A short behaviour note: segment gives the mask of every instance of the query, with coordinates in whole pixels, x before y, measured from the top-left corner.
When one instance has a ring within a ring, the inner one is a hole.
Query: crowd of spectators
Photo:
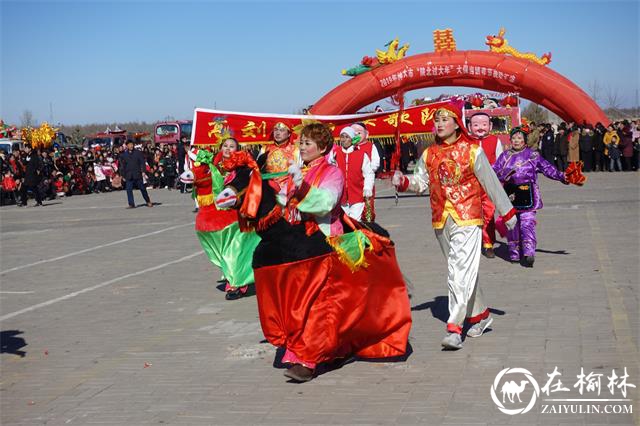
[[[123,180],[119,173],[119,156],[126,149],[122,146],[108,148],[97,146],[83,149],[59,147],[53,147],[45,149],[31,149],[27,147],[9,154],[0,150],[1,190],[0,205],[15,204],[22,207],[29,195],[33,196],[40,206],[42,200],[51,200],[55,198],[114,191],[123,189]],[[146,158],[146,173],[143,177],[147,188],[163,188],[172,189],[176,188],[178,175],[177,145],[165,145],[157,147],[147,145],[140,148]]]
[[[125,146],[107,148],[96,146],[82,149],[60,147],[32,150],[25,148],[8,154],[0,149],[0,168],[2,179],[0,183],[0,205],[13,204],[24,205],[28,195],[32,195],[40,206],[42,200],[50,200],[61,197],[113,191],[123,189],[123,181],[118,171],[119,157]],[[561,122],[558,126],[547,123],[539,124],[532,123],[527,145],[540,151],[544,158],[564,172],[569,162],[580,161],[584,162],[584,172],[601,171],[637,171],[640,167],[640,120],[614,122],[606,128],[599,122],[595,126]],[[146,173],[143,177],[146,188],[165,188],[170,190],[179,187],[178,177],[183,166],[185,147],[183,143],[177,145],[145,146],[140,147],[146,160]],[[403,169],[420,154],[413,143],[403,141],[401,164]],[[382,147],[378,145],[381,162],[378,172],[390,171],[392,154],[396,145]]]
[[[532,123],[528,141],[529,146],[540,151],[543,157],[556,166],[560,170],[564,171],[569,162],[583,161],[584,172],[607,171],[611,172],[624,171],[637,171],[640,166],[640,120],[614,122],[607,127],[598,122],[595,126],[562,122],[558,125],[544,124],[536,125]]]

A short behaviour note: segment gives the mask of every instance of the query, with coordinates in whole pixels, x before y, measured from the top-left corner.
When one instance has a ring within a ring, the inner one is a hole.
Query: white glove
[[[237,196],[233,189],[229,188],[225,188],[224,190],[219,193],[215,200],[216,207],[222,209],[227,209],[233,207],[237,202]]]
[[[363,196],[366,198],[371,198],[373,196],[373,192],[372,189],[368,188],[364,188],[363,191]]]
[[[395,171],[395,172],[392,178],[392,184],[397,187],[401,185],[403,182],[404,177],[403,173],[399,171]]]
[[[292,161],[289,162],[290,165],[288,169],[288,174],[291,175],[295,186],[298,188],[301,186],[303,179],[302,173],[300,168],[297,164]]]
[[[516,226],[517,222],[517,218],[515,215],[507,221],[505,222],[505,226],[506,226],[508,230],[513,230]]]

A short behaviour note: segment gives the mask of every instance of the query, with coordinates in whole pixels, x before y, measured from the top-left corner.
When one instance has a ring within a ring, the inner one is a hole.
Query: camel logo
[[[503,413],[510,415],[523,414],[531,410],[537,399],[540,393],[539,385],[528,370],[521,368],[506,368],[498,373],[491,388],[491,396],[494,402]],[[521,396],[524,391],[526,395],[530,391],[525,392],[525,389],[532,389],[531,397],[526,406],[521,408],[506,408],[504,404],[515,405],[523,402]],[[501,380],[508,375],[514,375],[524,376],[525,380]],[[502,398],[498,397],[497,392],[502,393]],[[527,387],[530,383],[531,387]],[[499,385],[502,381],[502,386]]]
[[[502,398],[502,403],[505,403],[505,397],[507,397],[511,403],[514,403],[514,396],[516,396],[519,402],[522,402],[520,395],[524,389],[528,381],[522,380],[519,385],[513,381],[505,382],[501,388]]]

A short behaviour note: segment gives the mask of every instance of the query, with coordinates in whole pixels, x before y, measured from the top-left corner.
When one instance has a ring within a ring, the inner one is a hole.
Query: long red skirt
[[[353,354],[365,358],[383,358],[403,355],[406,351],[411,324],[410,305],[404,281],[396,260],[394,247],[388,245],[378,254],[367,251],[365,257],[368,266],[353,272],[333,253],[301,261],[259,268],[254,270],[258,307],[262,329],[267,340],[273,345],[286,348],[303,361],[318,363]]]

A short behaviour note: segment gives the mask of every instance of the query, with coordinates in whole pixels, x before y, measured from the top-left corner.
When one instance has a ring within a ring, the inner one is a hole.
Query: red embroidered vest
[[[461,137],[455,142],[449,145],[443,143],[439,143],[429,146],[425,152],[425,162],[429,175],[430,199],[431,203],[433,227],[437,229],[444,227],[447,217],[451,214],[457,225],[461,226],[478,225],[483,225],[483,216],[481,202],[481,195],[483,190],[473,171],[476,152],[478,145],[473,141],[469,141]]]
[[[335,159],[338,167],[343,173],[345,177],[345,186],[341,197],[340,204],[343,205],[348,204],[352,205],[357,203],[364,202],[363,192],[364,178],[362,171],[362,166],[364,159],[366,149],[361,149],[357,147],[350,153],[345,153],[342,148],[338,147],[335,151]]]

